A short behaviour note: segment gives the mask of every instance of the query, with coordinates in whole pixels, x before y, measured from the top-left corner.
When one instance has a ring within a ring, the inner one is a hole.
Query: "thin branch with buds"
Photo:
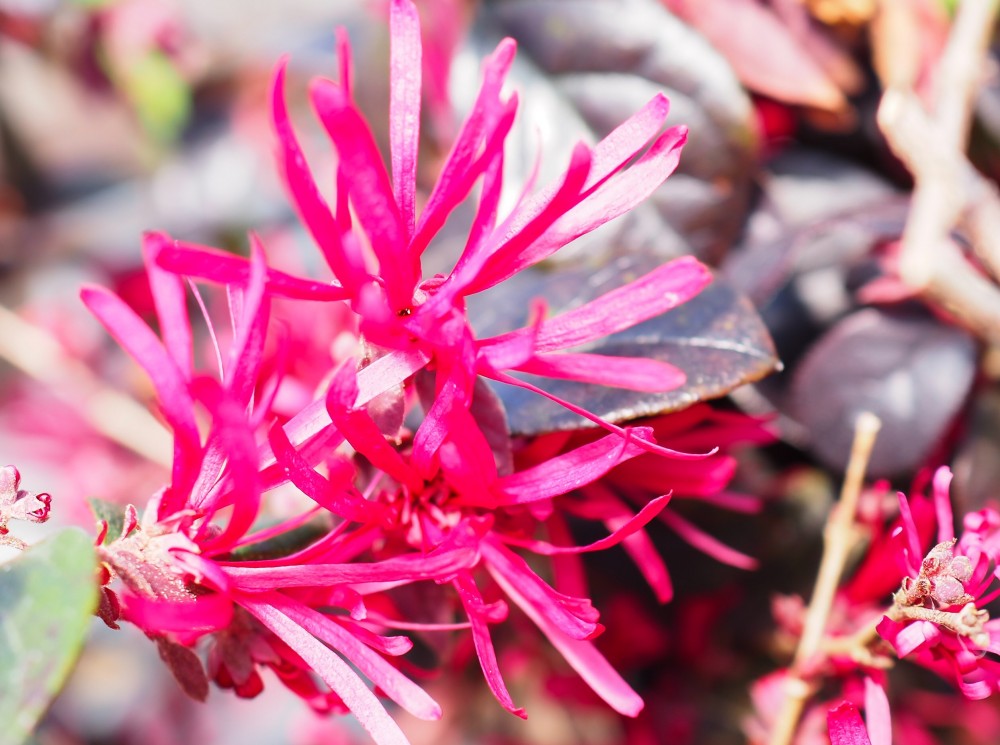
[[[788,745],[792,740],[806,702],[813,692],[813,686],[807,670],[817,656],[823,654],[824,637],[837,588],[847,560],[859,537],[855,525],[857,507],[863,484],[864,476],[881,422],[874,414],[865,411],[859,415],[855,425],[855,436],[839,502],[831,513],[824,531],[824,550],[809,606],[806,612],[803,631],[793,661],[789,675],[785,682],[785,698],[771,737],[770,745]]]

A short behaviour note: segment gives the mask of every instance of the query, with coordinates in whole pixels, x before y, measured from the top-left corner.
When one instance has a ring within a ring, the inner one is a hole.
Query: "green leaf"
[[[124,518],[125,512],[124,508],[117,504],[97,497],[89,497],[88,503],[94,516],[97,521],[105,521],[108,525],[108,529],[102,544],[107,545],[120,537],[124,524]]]
[[[69,528],[28,549],[20,556],[0,566],[0,745],[19,745],[25,741],[64,683],[80,651],[97,602],[97,589],[95,581],[96,558],[91,539],[81,531]]]
[[[168,57],[159,52],[152,51],[125,70],[120,71],[122,87],[138,114],[147,131],[160,142],[170,142],[176,138],[187,121],[191,111],[191,92],[188,84]]]

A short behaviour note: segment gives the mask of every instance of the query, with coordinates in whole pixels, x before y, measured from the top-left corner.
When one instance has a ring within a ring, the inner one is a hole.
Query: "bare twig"
[[[935,84],[934,117],[938,125],[938,133],[945,145],[957,152],[964,151],[967,142],[974,99],[980,84],[985,54],[992,34],[997,8],[997,0],[962,0],[954,21],[945,50],[938,68]]]
[[[823,639],[821,648],[826,657],[849,657],[859,665],[874,669],[889,669],[894,665],[895,659],[874,648],[874,644],[879,637],[877,627],[886,614],[880,612],[869,621],[852,634],[845,636],[828,636]]]
[[[988,610],[977,608],[974,602],[969,602],[958,611],[952,612],[916,605],[894,604],[888,614],[895,621],[928,621],[936,625],[949,630],[958,635],[967,637],[977,646],[984,650],[990,643],[990,636],[985,624],[990,620]]]
[[[939,138],[935,124],[912,92],[891,89],[884,94],[878,114],[878,121],[892,149],[917,178],[923,188],[923,204],[916,204],[920,194],[915,192],[911,220],[919,223],[905,239],[911,253],[919,256],[930,249],[919,244],[929,219],[932,226],[946,224],[940,231],[942,238],[939,249],[953,252],[936,262],[948,271],[950,265],[960,262],[961,256],[944,237],[956,220],[962,225],[980,259],[995,278],[1000,278],[1000,193],[994,185],[979,173],[958,149],[950,149],[946,141]],[[925,287],[926,283],[916,284],[920,277],[912,277],[911,286]],[[913,241],[917,241],[920,249],[913,248]]]
[[[1000,344],[1000,289],[972,267],[948,236],[961,219],[978,255],[995,276],[1000,278],[1000,247],[997,236],[1000,225],[1000,199],[995,190],[980,176],[964,157],[975,94],[979,86],[984,57],[997,12],[997,0],[964,0],[960,7],[938,70],[933,112],[926,112],[912,92],[890,90],[885,93],[878,113],[879,125],[894,152],[910,168],[915,180],[911,209],[902,240],[900,271],[902,281],[929,300],[947,308],[972,331],[995,344]]]
[[[823,639],[836,592],[845,563],[858,537],[855,528],[855,517],[864,477],[876,436],[881,426],[880,419],[868,412],[862,412],[856,422],[854,440],[839,502],[831,513],[824,531],[824,550],[809,606],[806,612],[803,630],[786,683],[785,698],[771,736],[770,745],[788,745],[792,740],[806,701],[813,691],[807,669],[822,651]]]

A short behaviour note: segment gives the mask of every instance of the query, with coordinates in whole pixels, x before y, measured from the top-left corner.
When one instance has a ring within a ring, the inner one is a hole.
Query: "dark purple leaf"
[[[205,701],[209,691],[207,675],[198,655],[190,649],[163,637],[154,637],[161,658],[186,694],[198,701]]]
[[[739,247],[728,256],[721,273],[740,291],[748,295],[759,308],[764,308],[792,278],[803,273],[832,268],[845,272],[848,265],[867,255],[878,242],[898,238],[905,223],[909,203],[889,183],[869,171],[838,157],[814,150],[792,149],[775,158],[760,176],[761,190],[759,202],[749,219]]]
[[[653,242],[661,252],[673,243],[672,255],[693,252],[702,257],[717,258],[725,252],[742,225],[748,202],[751,176],[756,154],[756,128],[752,105],[726,61],[697,33],[673,16],[657,0],[640,0],[624,4],[602,0],[494,0],[482,14],[473,31],[481,39],[512,35],[521,45],[511,80],[523,95],[522,115],[514,136],[521,144],[522,156],[512,158],[507,172],[519,181],[529,171],[539,147],[544,154],[543,177],[549,176],[544,169],[564,167],[574,142],[602,137],[659,92],[664,92],[672,101],[668,125],[687,124],[691,131],[678,171],[657,191],[648,203],[617,223],[612,233],[604,232],[600,240],[613,240],[620,249],[645,249]]]
[[[729,255],[721,273],[740,291],[746,294],[759,310],[775,342],[781,360],[793,369],[800,357],[831,324],[857,307],[852,291],[880,273],[872,249],[900,237],[909,208],[908,199],[898,194],[888,183],[868,171],[835,156],[812,150],[794,149],[775,159],[761,177],[761,198],[749,220],[740,247]],[[764,394],[780,398],[781,377],[764,383]]]
[[[954,479],[951,490],[959,514],[976,511],[986,506],[997,497],[997,485],[1000,481],[1000,392],[995,386],[977,391],[973,400],[968,407],[969,413],[965,421],[966,432],[953,461]]]
[[[758,380],[776,369],[779,364],[766,328],[750,303],[731,289],[724,281],[716,280],[693,299],[676,309],[589,347],[585,351],[609,355],[642,357],[666,361],[684,370],[688,377],[685,385],[666,393],[645,393],[572,382],[533,378],[533,383],[552,393],[613,421],[622,421],[680,410],[696,402],[722,396],[742,384]],[[589,425],[584,420],[552,402],[519,388],[497,385],[497,391],[508,412],[512,432],[521,436]],[[563,282],[552,282],[553,289],[559,289]],[[583,283],[584,292],[593,287]]]
[[[848,107],[845,93],[857,93],[863,84],[863,75],[849,55],[809,22],[807,9],[797,4],[778,4],[768,7],[753,0],[666,0],[666,5],[702,32],[730,61],[742,81],[751,89],[780,101],[837,111]]]
[[[873,411],[882,421],[882,425],[868,472],[873,478],[897,474],[919,466],[945,434],[967,395],[976,370],[976,349],[972,338],[966,332],[924,315],[895,313],[869,308],[854,312],[836,325],[817,342],[794,373],[791,389],[791,414],[810,432],[812,451],[828,466],[842,470],[847,462],[856,416],[863,410]]]

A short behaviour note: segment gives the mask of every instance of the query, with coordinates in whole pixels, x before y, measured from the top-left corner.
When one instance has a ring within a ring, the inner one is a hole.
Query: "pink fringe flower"
[[[154,260],[166,241],[160,234],[146,236],[145,249],[162,341],[117,297],[96,287],[83,290],[83,301],[148,374],[155,389],[161,414],[174,433],[175,451],[171,482],[150,500],[141,519],[131,506],[126,510],[120,535],[106,544],[101,533],[98,551],[109,580],[116,576],[125,587],[117,593],[106,587],[100,613],[113,626],[120,616],[137,625],[153,638],[184,689],[200,699],[207,694],[206,676],[197,657],[188,649],[200,636],[214,634],[209,670],[218,684],[249,696],[260,690],[256,667],[269,666],[288,687],[321,710],[352,711],[378,743],[406,743],[406,738],[356,671],[375,682],[382,692],[419,718],[439,718],[441,708],[385,658],[401,655],[413,645],[406,638],[378,636],[357,623],[366,613],[355,586],[379,581],[397,584],[447,577],[472,564],[474,551],[446,546],[416,562],[404,558],[377,563],[314,562],[300,566],[297,552],[269,561],[238,561],[239,550],[293,530],[320,507],[269,529],[250,531],[259,514],[263,492],[287,479],[259,467],[262,459],[254,431],[269,424],[269,405],[275,386],[258,380],[269,314],[265,267],[256,251],[245,286],[229,286],[234,339],[216,378],[195,371],[183,280],[158,268]],[[346,487],[338,492],[338,508],[359,519],[373,519],[378,509]],[[344,607],[350,614],[342,618],[318,612],[315,607]],[[209,415],[208,435],[202,436],[197,418],[200,409]],[[330,689],[316,686],[314,672]],[[336,531],[327,537],[328,546],[338,537]],[[245,581],[246,572],[254,573],[254,582]]]
[[[466,311],[466,299],[495,286],[640,203],[674,170],[687,132],[679,127],[664,130],[668,101],[660,94],[593,148],[579,144],[561,181],[538,191],[529,183],[508,216],[498,215],[505,142],[516,112],[517,97],[502,93],[515,45],[506,39],[485,62],[482,86],[422,211],[418,216],[416,174],[421,98],[421,34],[412,0],[393,0],[390,9],[390,168],[383,166],[373,135],[352,97],[349,41],[338,35],[342,79],[313,81],[310,99],[338,154],[335,202],[322,198],[289,120],[284,95],[285,61],[278,66],[271,98],[280,165],[293,202],[337,281],[325,284],[267,267],[255,236],[249,260],[153,234],[146,238],[147,265],[162,341],[117,297],[97,289],[83,291],[88,307],[150,376],[175,444],[171,481],[150,503],[141,519],[130,509],[119,537],[98,550],[106,567],[123,581],[121,613],[155,638],[181,681],[201,691],[189,645],[210,634],[209,671],[217,683],[247,697],[260,691],[262,666],[319,710],[352,711],[379,744],[406,740],[360,675],[414,716],[440,717],[440,707],[392,662],[413,646],[407,638],[379,635],[387,627],[424,633],[469,628],[487,683],[504,708],[519,715],[500,673],[488,626],[506,618],[508,600],[523,611],[597,694],[622,714],[635,716],[644,703],[592,644],[603,628],[586,594],[553,587],[519,551],[559,560],[621,543],[635,535],[667,505],[671,471],[656,467],[662,455],[703,467],[674,473],[687,493],[741,507],[739,498],[718,494],[733,472],[727,456],[694,456],[664,447],[660,439],[708,451],[726,427],[699,407],[684,419],[707,427],[682,433],[666,418],[653,426],[619,426],[549,395],[607,431],[545,452],[512,441],[501,404],[483,378],[547,394],[511,373],[524,373],[644,391],[665,391],[684,383],[684,372],[662,361],[604,356],[578,350],[683,304],[712,280],[709,271],[693,258],[678,259],[579,307],[491,338],[477,339]],[[270,304],[277,299],[325,302],[333,315],[352,310],[343,332],[358,339],[352,358],[339,349],[329,369],[295,369],[296,334],[269,346]],[[217,378],[196,372],[182,276],[207,279],[227,287],[234,336]],[[465,248],[447,276],[423,277],[422,253],[478,183],[477,209]],[[255,531],[265,492],[289,482],[317,504],[304,514]],[[608,507],[586,490],[638,457],[647,459],[642,472],[621,472],[616,483],[637,487],[612,515],[586,513]],[[247,555],[253,547],[289,536],[316,515],[329,522],[321,538],[274,555]],[[574,546],[560,512],[605,520],[609,535],[587,546]],[[407,586],[430,579],[448,600],[431,615]],[[734,555],[676,517],[667,522],[699,546],[735,561]],[[120,598],[106,594],[109,615]]]
[[[419,217],[416,208],[416,172],[421,100],[421,37],[416,9],[410,0],[393,0],[390,10],[390,172],[384,168],[373,134],[352,98],[350,48],[345,35],[338,36],[342,80],[314,80],[310,88],[312,103],[339,155],[333,208],[320,195],[288,117],[283,94],[286,62],[279,64],[273,89],[272,108],[279,146],[279,159],[292,201],[334,275],[335,283],[306,290],[299,280],[276,275],[268,284],[270,292],[319,300],[347,299],[360,318],[360,333],[371,350],[364,360],[379,367],[359,383],[364,403],[400,384],[422,368],[433,369],[443,395],[428,412],[416,437],[439,441],[456,411],[470,408],[472,385],[477,375],[546,393],[509,374],[513,371],[646,391],[665,391],[684,383],[683,372],[659,360],[614,357],[570,351],[668,311],[698,293],[712,278],[707,269],[693,258],[678,259],[592,301],[553,318],[538,318],[532,325],[487,339],[477,339],[466,315],[466,299],[543,260],[568,243],[632,209],[654,191],[676,167],[687,130],[677,126],[662,132],[669,101],[660,94],[593,148],[578,143],[562,181],[532,193],[531,183],[505,218],[498,215],[506,137],[516,116],[517,95],[503,96],[503,84],[514,56],[514,41],[505,39],[485,62],[482,86]],[[421,257],[452,212],[481,180],[477,211],[464,250],[449,275],[422,278]],[[246,261],[206,247],[177,243],[161,252],[159,265],[181,274],[226,283],[247,275]],[[329,425],[320,401],[300,413],[286,429],[292,442],[299,445]],[[565,402],[559,402],[622,436],[623,430]]]

